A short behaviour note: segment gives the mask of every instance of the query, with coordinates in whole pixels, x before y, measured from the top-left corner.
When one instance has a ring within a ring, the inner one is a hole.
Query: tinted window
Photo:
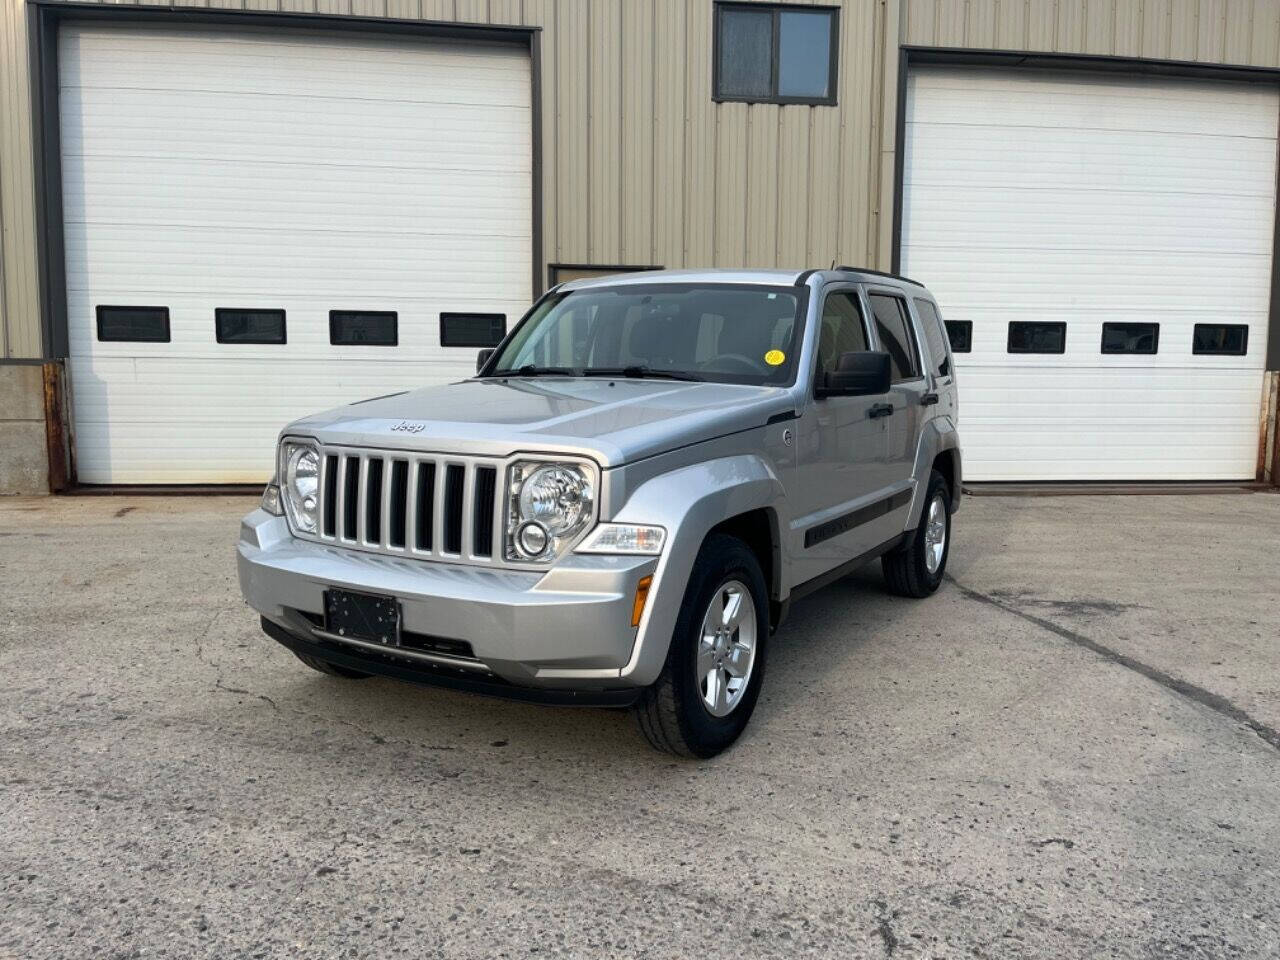
[[[869,350],[869,346],[860,306],[855,293],[832,293],[824,300],[818,347],[818,368],[821,375],[836,370],[839,357],[844,353]]]
[[[869,298],[875,318],[878,337],[881,349],[889,353],[891,358],[892,382],[900,382],[921,376],[904,301],[897,297],[872,294]]]
[[[506,333],[506,316],[501,314],[467,313],[441,313],[440,318],[440,345],[447,347],[492,347],[498,345]]]
[[[170,342],[169,312],[167,307],[133,306],[97,306],[96,311],[98,340],[106,342]]]
[[[933,372],[941,376],[946,376],[950,371],[947,345],[948,341],[945,329],[934,305],[931,301],[916,298],[914,301],[929,350],[930,361],[933,365]]]
[[[285,310],[252,310],[217,308],[215,313],[216,338],[218,343],[282,344],[286,343]]]
[[[945,324],[952,352],[972,352],[972,321],[955,321],[947,320]]]
[[[1125,322],[1105,322],[1102,329],[1101,352],[1105,354],[1156,354],[1158,350],[1159,324],[1153,323]]]
[[[808,9],[760,4],[722,4],[717,6],[715,72],[715,97],[722,99],[768,102],[833,104],[837,29],[835,10],[818,8]]]
[[[1204,324],[1196,324],[1193,333],[1193,353],[1199,355],[1245,355],[1247,351],[1248,329],[1247,325]]]
[[[330,343],[336,345],[355,345],[396,346],[398,341],[397,313],[382,311],[330,311]]]
[[[1014,321],[1009,323],[1007,348],[1009,353],[1025,353],[1060,354],[1065,352],[1065,322],[1022,322]]]

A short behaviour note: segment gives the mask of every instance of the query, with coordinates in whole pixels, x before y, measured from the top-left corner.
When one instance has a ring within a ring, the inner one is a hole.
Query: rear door
[[[886,426],[886,495],[889,499],[886,508],[893,529],[886,533],[885,539],[904,528],[909,508],[915,458],[924,410],[922,400],[929,391],[917,336],[906,299],[899,291],[872,287],[866,290],[869,312],[874,321],[876,348],[890,354],[892,386],[887,398],[894,411],[884,419]]]

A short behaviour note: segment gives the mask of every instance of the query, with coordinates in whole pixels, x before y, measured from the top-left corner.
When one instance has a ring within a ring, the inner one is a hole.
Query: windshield
[[[522,323],[490,367],[485,376],[616,376],[670,378],[759,385],[786,385],[794,379],[802,291],[796,288],[724,283],[627,285],[565,292],[548,297]]]

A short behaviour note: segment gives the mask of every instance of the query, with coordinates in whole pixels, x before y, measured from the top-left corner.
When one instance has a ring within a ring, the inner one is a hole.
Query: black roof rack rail
[[[924,288],[924,284],[903,275],[854,266],[844,265],[840,265],[836,269],[840,271],[844,271],[860,273],[893,279],[901,281]]]

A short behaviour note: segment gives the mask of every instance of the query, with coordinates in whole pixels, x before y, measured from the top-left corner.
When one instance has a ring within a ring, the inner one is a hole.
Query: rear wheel
[[[348,679],[363,679],[371,676],[365,673],[346,668],[312,656],[294,651],[296,657],[303,663],[314,670],[327,675]]]
[[[882,557],[882,569],[889,590],[897,595],[921,599],[935,592],[943,579],[950,546],[950,495],[947,480],[935,469],[931,473],[924,506],[919,524],[905,545]]]
[[[743,731],[755,706],[763,679],[769,625],[767,595],[763,575],[753,552],[741,540],[723,535],[714,535],[706,540],[695,562],[662,673],[654,685],[645,690],[633,710],[642,733],[654,748],[685,757],[712,757],[731,745]]]

